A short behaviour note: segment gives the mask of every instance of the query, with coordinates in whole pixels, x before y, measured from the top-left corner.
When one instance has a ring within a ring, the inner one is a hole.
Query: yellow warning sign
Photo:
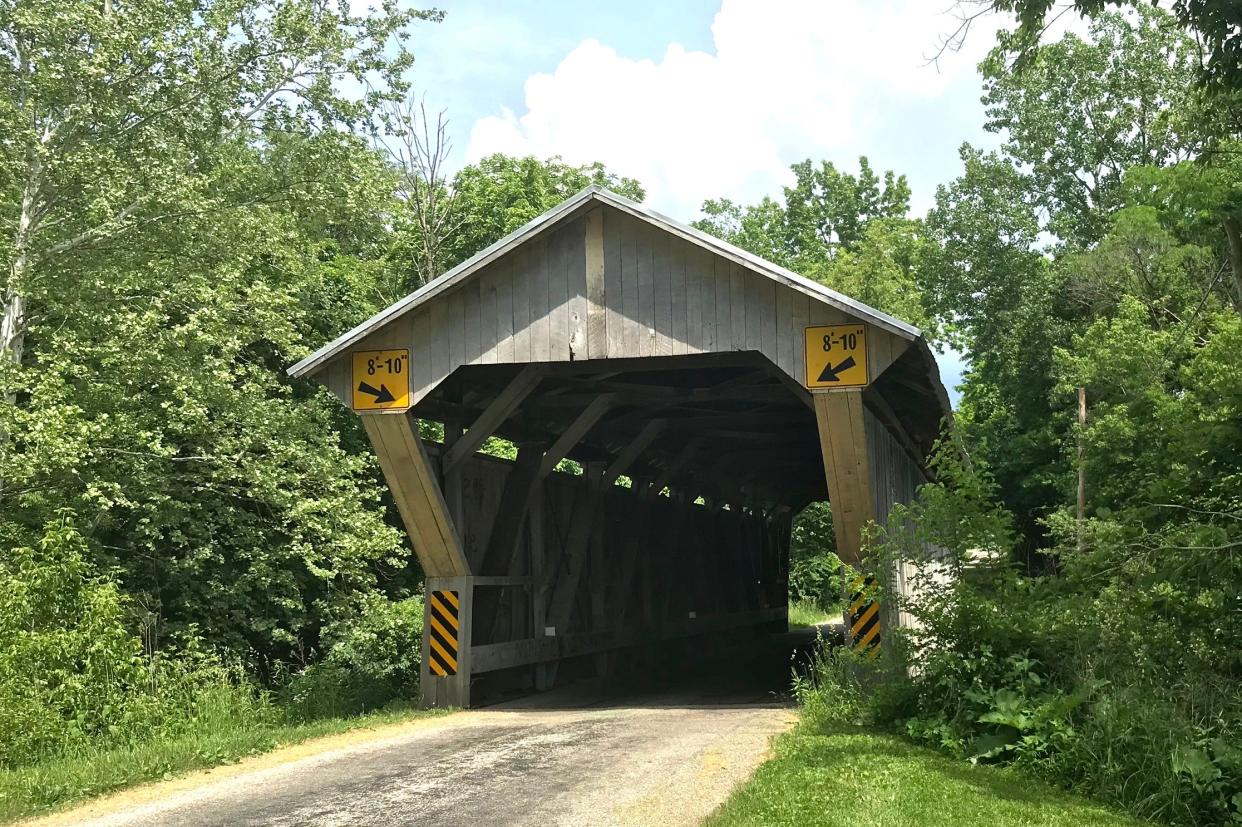
[[[861,387],[868,384],[866,327],[863,323],[846,325],[814,326],[805,329],[805,343],[806,387],[811,389],[828,388]]]
[[[873,575],[859,576],[851,583],[848,613],[850,648],[857,653],[866,653],[874,660],[880,652],[881,637],[880,619],[879,615],[880,607],[875,579]]]
[[[435,676],[444,677],[455,675],[458,668],[459,592],[452,590],[437,590],[431,592],[429,603],[428,629],[429,637],[429,669]]]
[[[352,408],[356,411],[404,411],[410,407],[410,358],[408,349],[394,349],[390,350],[358,351],[353,353],[352,372]]]

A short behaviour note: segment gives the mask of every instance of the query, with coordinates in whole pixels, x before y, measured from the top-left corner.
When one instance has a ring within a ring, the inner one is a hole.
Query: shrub
[[[418,596],[396,601],[374,593],[362,600],[358,615],[327,625],[322,636],[326,650],[323,659],[289,678],[281,696],[288,713],[297,720],[357,714],[391,702],[417,699],[418,693],[424,601]]]
[[[909,655],[909,676],[888,672],[878,694],[898,702],[868,702],[871,718],[898,727],[910,737],[975,761],[1011,762],[1073,789],[1124,806],[1141,817],[1177,824],[1222,824],[1242,821],[1242,695],[1238,680],[1242,633],[1236,610],[1242,562],[1220,551],[1237,543],[1237,526],[1222,515],[1205,511],[1153,528],[1138,520],[1096,518],[1077,531],[1073,521],[1056,514],[1046,522],[1056,545],[1048,551],[1056,562],[1053,574],[1030,578],[1015,565],[1008,517],[994,505],[987,477],[942,452],[940,482],[923,486],[915,503],[897,508],[877,536],[875,569],[887,572],[896,558],[914,562],[916,595],[901,605],[918,621],[916,627],[885,638],[887,650],[896,639]]]
[[[132,744],[157,736],[175,735],[206,724],[223,726],[223,718],[252,725],[272,717],[267,695],[252,684],[240,666],[225,667],[216,658],[199,650],[193,637],[184,651],[146,656],[140,638],[128,630],[129,607],[113,581],[92,574],[85,560],[85,543],[67,514],[48,524],[36,547],[14,547],[0,565],[0,668],[0,767],[10,768],[90,748]]]

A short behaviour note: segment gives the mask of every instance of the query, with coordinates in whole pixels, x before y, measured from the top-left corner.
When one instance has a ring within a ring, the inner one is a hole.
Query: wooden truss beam
[[[528,365],[521,370],[470,425],[467,430],[446,453],[443,459],[443,470],[447,476],[461,461],[475,452],[518,407],[535,388],[543,377],[543,372],[538,366]]]
[[[364,414],[360,418],[373,447],[409,537],[425,574],[430,577],[459,577],[472,573],[439,484],[435,477],[424,446],[418,435],[416,419],[404,414]]]
[[[544,456],[539,471],[540,478],[545,477],[553,471],[558,463],[563,459],[577,446],[590,430],[615,404],[615,397],[605,393],[590,402],[579,415],[549,447]]]
[[[814,402],[836,538],[839,555],[843,562],[856,566],[861,563],[863,527],[877,516],[871,482],[871,469],[864,418],[864,407],[860,390],[814,394]]]
[[[638,434],[620,453],[604,473],[603,482],[605,486],[611,485],[630,468],[643,452],[657,439],[667,426],[667,419],[653,419],[648,421]]]

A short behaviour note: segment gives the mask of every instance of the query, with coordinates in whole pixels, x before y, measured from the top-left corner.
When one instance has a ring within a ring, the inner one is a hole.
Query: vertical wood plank
[[[672,353],[671,329],[672,307],[673,253],[673,238],[665,232],[656,231],[653,253],[654,305],[654,323],[655,335],[653,343],[653,354],[657,356],[666,356]]]
[[[608,344],[607,337],[607,308],[605,264],[604,216],[602,206],[587,214],[584,219],[584,256],[587,341],[586,358],[601,358],[606,356]]]
[[[569,301],[567,277],[569,252],[568,247],[568,228],[562,227],[554,232],[549,240],[546,269],[548,286],[548,329],[549,341],[547,359],[557,361],[569,361],[569,338],[571,334],[569,318]]]
[[[464,351],[463,362],[467,364],[477,364],[480,360],[482,349],[481,322],[481,280],[476,276],[466,280],[462,285],[460,291],[463,295],[464,327]]]
[[[429,310],[430,336],[433,358],[433,376],[438,377],[447,376],[451,371],[450,366],[450,353],[448,311],[448,303],[443,301],[431,302]]]
[[[574,359],[586,359],[590,349],[587,343],[587,321],[586,280],[586,225],[584,220],[578,219],[570,224],[565,262],[566,291],[569,295],[569,343],[571,353],[565,358]],[[600,318],[601,332],[604,319]]]
[[[623,287],[623,352],[617,355],[633,356],[639,353],[641,326],[639,306],[639,285],[638,281],[639,259],[639,236],[636,222],[627,216],[618,221],[618,229],[621,235],[621,271]]]
[[[725,259],[715,256],[713,261],[716,286],[715,302],[716,308],[715,350],[721,352],[733,349],[732,335],[731,288],[732,263]]]
[[[746,271],[743,284],[743,291],[746,298],[745,308],[746,330],[746,350],[762,351],[763,282],[769,281]]]
[[[776,340],[776,365],[793,377],[794,359],[795,340],[798,347],[802,347],[803,331],[795,325],[795,291],[781,286],[776,286],[775,334]]]
[[[520,248],[520,252],[514,256],[512,274],[513,281],[512,290],[513,324],[513,361],[517,363],[529,362],[531,358],[531,323],[529,298],[533,255],[529,248]]]
[[[640,327],[639,331],[638,356],[654,356],[655,316],[655,293],[654,258],[655,234],[642,222],[636,224],[639,316]]]
[[[607,335],[606,351],[599,356],[610,357],[620,356],[624,351],[624,335],[623,330],[624,318],[622,300],[623,295],[622,280],[622,226],[617,213],[610,208],[602,208],[601,213],[604,250],[604,294],[606,309],[605,319]]]
[[[496,282],[496,362],[501,363],[510,363],[514,361],[513,322],[513,304],[512,295],[513,279],[511,258],[497,262],[493,276]]]
[[[463,297],[463,291],[459,289],[454,289],[449,292],[447,299],[449,316],[448,320],[449,328],[449,372],[465,363],[465,317]]]
[[[716,282],[714,268],[715,256],[705,252],[700,261],[700,284],[701,306],[700,318],[702,350],[706,352],[711,352],[715,349],[716,337]]]
[[[530,292],[528,296],[531,330],[530,340],[531,352],[531,360],[535,362],[545,362],[549,360],[549,283],[548,240],[544,237],[540,237],[529,243],[532,249],[533,259],[531,263],[529,284]]]
[[[748,348],[746,322],[746,286],[747,274],[741,265],[730,262],[730,308],[731,316],[730,323],[732,336],[731,345],[731,350],[744,350]]]
[[[497,274],[494,267],[490,267],[480,275],[481,303],[479,317],[480,321],[481,353],[479,361],[484,364],[492,364],[496,363],[497,345],[497,320],[496,316],[497,300]]]
[[[671,277],[670,283],[671,301],[671,325],[669,333],[672,355],[679,355],[687,353],[688,347],[686,264],[689,244],[679,239],[670,237],[670,257]]]
[[[777,312],[776,307],[778,284],[768,279],[756,279],[760,285],[760,327],[761,349],[764,354],[774,362],[779,361],[776,326]]]
[[[792,324],[791,335],[794,341],[793,348],[793,360],[789,372],[799,384],[805,384],[805,329],[808,325],[807,318],[807,312],[809,297],[802,294],[790,291],[792,296]]]
[[[703,353],[702,318],[704,307],[704,298],[702,290],[702,268],[705,252],[695,244],[687,247],[685,263],[686,348],[685,353]]]
[[[432,346],[428,313],[424,310],[412,314],[411,322],[412,332],[411,369],[414,395],[420,399],[428,391],[433,383]]]

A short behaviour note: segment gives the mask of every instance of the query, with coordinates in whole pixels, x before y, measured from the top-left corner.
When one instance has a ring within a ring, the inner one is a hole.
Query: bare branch
[[[398,195],[407,207],[418,234],[417,279],[420,284],[435,278],[445,264],[444,248],[461,226],[464,219],[457,208],[457,195],[448,184],[445,169],[452,147],[447,131],[448,123],[444,111],[437,113],[434,124],[428,115],[425,102],[411,96],[404,101],[390,105],[385,113],[389,129],[388,135],[377,138],[377,143],[388,155],[400,172]]]

